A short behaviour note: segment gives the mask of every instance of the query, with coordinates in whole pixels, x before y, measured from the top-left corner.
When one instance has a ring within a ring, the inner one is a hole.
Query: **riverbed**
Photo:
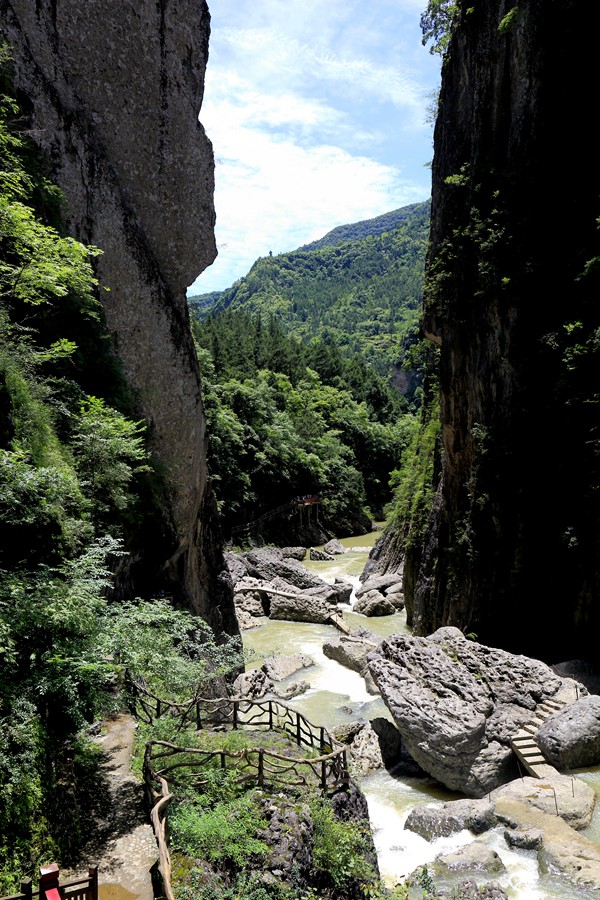
[[[246,668],[258,667],[265,657],[278,654],[289,655],[300,652],[310,656],[316,664],[293,676],[290,680],[301,678],[310,683],[310,690],[289,702],[316,725],[330,727],[359,719],[371,719],[377,716],[391,717],[381,698],[368,693],[361,676],[325,656],[322,649],[323,642],[338,633],[333,626],[308,623],[274,621],[264,618],[259,627],[243,632],[244,646],[251,656]],[[381,874],[388,885],[392,886],[420,866],[431,864],[436,857],[473,840],[473,835],[466,831],[431,843],[404,828],[404,823],[411,810],[419,804],[439,805],[448,800],[459,799],[460,795],[450,792],[432,779],[396,778],[385,769],[357,780],[367,799]],[[516,900],[572,900],[589,897],[590,893],[564,883],[558,876],[539,876],[535,851],[514,851],[506,845],[502,829],[498,828],[477,838],[497,851],[507,871],[495,878],[510,897]],[[331,561],[305,561],[306,567],[329,582],[342,577],[357,587],[370,550],[379,534],[374,533],[340,540],[347,552]],[[344,618],[353,629],[362,625],[382,637],[399,632],[410,633],[404,612],[390,616],[366,618],[345,605],[340,607]],[[591,841],[600,842],[600,804],[598,804],[592,825],[583,832]],[[600,793],[600,767],[573,773],[585,779]]]

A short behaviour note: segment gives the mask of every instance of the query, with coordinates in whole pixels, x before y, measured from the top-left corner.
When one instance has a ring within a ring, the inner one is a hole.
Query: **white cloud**
[[[432,66],[425,78],[421,70],[425,56],[417,32],[422,0],[374,0],[367,6],[360,0],[276,0],[216,0],[212,8],[213,26],[204,106],[200,117],[213,144],[216,158],[217,261],[192,286],[190,294],[224,288],[246,273],[258,256],[290,250],[319,237],[337,225],[374,216],[429,196],[429,175],[422,166],[430,157],[430,126],[425,124],[425,108],[434,83]],[[410,22],[413,32],[409,39],[400,23]]]

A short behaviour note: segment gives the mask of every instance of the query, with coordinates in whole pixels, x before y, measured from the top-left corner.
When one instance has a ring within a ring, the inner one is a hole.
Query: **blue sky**
[[[217,260],[188,288],[189,295],[225,289],[247,272],[257,257],[289,251],[318,238],[336,226],[369,218],[429,197],[433,130],[427,112],[439,83],[440,61],[422,46],[419,19],[427,0],[256,0],[209,0],[212,22],[204,100],[200,118],[213,144],[216,162],[215,177]]]

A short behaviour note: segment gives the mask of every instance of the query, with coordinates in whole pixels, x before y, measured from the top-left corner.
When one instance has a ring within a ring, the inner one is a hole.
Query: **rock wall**
[[[215,504],[207,479],[204,423],[197,366],[185,300],[186,288],[215,257],[212,147],[199,122],[211,20],[204,0],[20,0],[0,0],[3,30],[14,51],[15,85],[30,108],[30,133],[47,158],[66,199],[65,221],[73,237],[102,248],[97,264],[107,324],[137,411],[149,425],[153,451],[163,476],[164,495],[157,518],[140,534],[130,535],[131,562],[120,578],[123,591],[173,594],[205,617],[216,630],[236,631],[229,580],[223,562]]]
[[[553,660],[594,653],[600,614],[598,599],[599,541],[598,401],[599,325],[598,289],[600,170],[589,124],[597,93],[593,45],[600,12],[581,1],[522,0],[517,7],[503,0],[464,6],[444,64],[433,163],[432,221],[423,330],[440,347],[441,479],[426,535],[406,560],[407,601],[417,634],[427,634],[446,623],[477,634],[484,642]]]

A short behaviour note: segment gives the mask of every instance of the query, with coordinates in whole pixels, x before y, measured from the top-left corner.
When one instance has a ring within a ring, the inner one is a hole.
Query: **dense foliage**
[[[416,340],[416,328],[422,296],[422,282],[425,252],[429,228],[429,202],[405,208],[407,212],[391,230],[341,242],[315,249],[306,249],[257,260],[247,275],[218,296],[190,298],[190,305],[200,319],[228,308],[241,309],[250,314],[275,315],[288,333],[307,343],[314,337],[332,340],[342,353],[353,352],[359,354],[386,378],[402,360],[406,351]]]
[[[252,529],[265,539],[314,541],[327,535],[360,533],[369,527],[369,517],[380,518],[391,495],[389,480],[414,429],[414,413],[419,404],[421,360],[416,330],[430,205],[423,202],[371,220],[335,230],[323,240],[293,253],[258,260],[248,275],[226,292],[190,299],[201,366],[209,436],[209,460],[226,536],[243,536],[239,526],[262,520]],[[293,506],[271,519],[262,516],[302,495],[321,495],[319,528],[308,531]]]
[[[333,341],[313,341],[308,345],[287,336],[273,315],[266,323],[241,311],[228,310],[196,327],[209,435],[209,463],[226,535],[244,537],[239,528],[304,495],[320,495],[319,519],[323,534],[349,535],[370,529],[367,507],[373,517],[382,517],[384,504],[390,499],[389,474],[398,465],[401,451],[408,439],[414,419],[401,395],[357,357],[344,357]],[[308,533],[297,509],[292,506],[252,527],[252,534],[285,542],[306,539],[318,543],[319,529]]]
[[[74,788],[94,766],[94,757],[81,737],[81,728],[116,703],[126,667],[141,671],[167,696],[185,687],[185,695],[220,666],[239,661],[235,648],[216,648],[213,634],[203,622],[162,602],[110,602],[112,571],[122,555],[122,537],[143,513],[141,496],[144,479],[154,477],[147,452],[143,423],[130,419],[130,406],[104,329],[93,262],[99,252],[65,235],[61,223],[61,198],[26,136],[26,124],[10,88],[8,55],[2,50],[0,72],[0,781],[0,893],[8,892],[39,863],[50,859],[66,862],[85,835]]]

